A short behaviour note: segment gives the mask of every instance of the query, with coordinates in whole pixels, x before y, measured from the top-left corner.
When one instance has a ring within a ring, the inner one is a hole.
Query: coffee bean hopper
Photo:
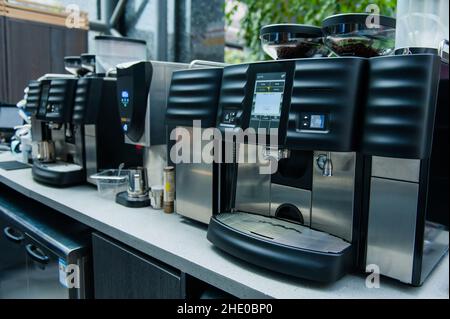
[[[273,24],[262,27],[260,35],[263,49],[272,59],[277,60],[304,58],[310,58],[316,55],[323,47],[323,34],[321,28],[309,25],[291,24]]]
[[[324,44],[335,54],[342,57],[347,56],[361,57],[368,58],[388,55],[392,54],[395,48],[396,26],[396,19],[385,16],[373,16],[363,13],[352,13],[350,14],[341,14],[330,16],[323,21]]]

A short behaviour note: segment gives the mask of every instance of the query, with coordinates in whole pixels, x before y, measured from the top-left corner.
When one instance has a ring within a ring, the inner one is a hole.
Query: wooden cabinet
[[[6,18],[6,50],[7,56],[6,58],[8,71],[7,75],[8,91],[8,103],[16,103],[23,98],[23,93],[30,80],[38,78],[46,73],[51,73],[50,62],[51,57],[49,53],[50,41],[50,28],[48,25]]]
[[[51,58],[51,67],[52,73],[65,73],[64,62],[64,56],[76,56],[87,52],[87,39],[85,30],[71,29],[66,29],[58,27],[52,27],[50,31],[50,55],[53,57],[63,57],[61,58]]]
[[[7,101],[6,92],[6,76],[7,72],[6,68],[6,64],[5,31],[5,18],[1,16],[0,17],[0,102],[5,102]]]
[[[93,250],[95,297],[97,299],[181,299],[185,298],[184,277],[181,272],[171,267],[149,257],[144,256],[130,248],[117,243],[114,241],[98,234],[93,234]]]
[[[83,30],[73,30],[58,26],[51,25],[9,18],[5,18],[5,27],[0,29],[4,31],[5,37],[2,41],[2,45],[5,46],[6,57],[6,68],[7,72],[6,77],[7,89],[6,98],[9,103],[16,103],[23,98],[23,92],[25,88],[31,80],[36,79],[47,73],[65,73],[63,60],[66,55],[78,55],[87,52],[87,31]]]

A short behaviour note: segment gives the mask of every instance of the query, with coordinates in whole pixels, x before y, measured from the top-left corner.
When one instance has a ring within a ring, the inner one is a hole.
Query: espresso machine
[[[182,143],[181,153],[187,152],[187,158],[179,154],[178,150],[173,143],[168,143],[169,151],[174,150],[170,158],[170,164],[175,167],[177,191],[176,192],[175,211],[182,216],[207,224],[217,209],[218,165],[214,158],[215,154],[211,154],[211,160],[206,162],[201,153],[208,144],[214,141],[214,135],[210,136],[210,140],[203,140],[202,136],[208,133],[204,130],[216,127],[217,113],[223,71],[223,67],[205,67],[174,72],[169,93],[166,120],[170,133],[175,132],[176,138],[173,142]],[[205,66],[219,64],[202,62]]]
[[[117,194],[116,202],[127,207],[137,208],[150,206],[149,194],[151,187],[163,185],[163,171],[167,164],[167,130],[165,124],[165,117],[167,105],[167,99],[173,72],[188,68],[189,64],[149,61],[139,61],[121,64],[116,67],[117,71],[117,92],[118,106],[122,131],[122,139],[126,144],[133,145],[143,151],[143,166],[133,170],[133,176],[130,176],[128,191]]]
[[[363,228],[366,232],[366,250],[363,256],[363,266],[377,270],[383,275],[417,287],[422,284],[449,249],[449,199],[448,142],[449,136],[448,91],[449,87],[448,46],[449,30],[448,15],[449,1],[399,0],[397,4],[397,18],[395,56],[371,59],[361,147],[362,152],[366,158],[366,168]]]
[[[448,85],[448,65],[443,65],[438,55],[432,54],[419,54],[417,55],[395,56],[370,60],[370,78],[364,122],[362,151],[366,157],[367,182],[365,199],[367,242],[365,266],[375,265],[381,274],[415,286],[420,286],[448,250],[449,241],[448,226]],[[389,88],[385,85],[387,80],[390,84]]]
[[[32,81],[29,86],[27,101],[27,108],[34,111],[32,130],[35,152],[35,158],[33,168],[33,178],[39,182],[60,187],[65,187],[87,182],[96,184],[89,176],[103,170],[115,168],[126,161],[130,165],[142,165],[143,157],[142,152],[134,147],[122,142],[122,134],[116,96],[116,79],[98,75],[87,69],[82,71],[82,59],[75,57],[65,57],[66,70],[73,75],[46,75],[38,81]],[[89,55],[92,61],[93,56]]]
[[[364,265],[377,265],[381,274],[415,286],[421,285],[448,250],[449,242],[448,228],[449,224],[448,185],[448,44],[448,1],[437,1],[430,5],[422,1],[399,0],[398,5],[398,18],[395,56],[370,60],[370,78],[364,123],[362,151],[367,158],[367,190],[365,198],[367,215],[367,248]],[[390,88],[385,86],[389,79]]]
[[[28,96],[28,103],[37,105],[36,113],[32,118],[33,160],[32,174],[36,181],[56,187],[66,187],[84,182],[86,178],[84,144],[84,125],[76,124],[72,121],[75,94],[78,79],[74,76],[58,75],[48,75],[31,84]]]
[[[225,137],[225,157],[232,149],[233,161],[225,159],[219,170],[220,189],[219,212],[211,219],[208,232],[208,239],[219,248],[235,256],[268,269],[275,269],[279,272],[321,282],[335,281],[355,267],[359,246],[359,221],[362,203],[361,184],[363,173],[363,159],[357,152],[357,133],[361,116],[362,87],[366,76],[367,60],[359,58],[317,58],[254,63],[229,66],[224,69],[218,115],[218,127]],[[253,138],[250,132],[257,132]]]

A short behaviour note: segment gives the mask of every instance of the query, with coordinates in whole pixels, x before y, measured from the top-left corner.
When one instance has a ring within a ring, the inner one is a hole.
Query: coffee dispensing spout
[[[331,152],[328,152],[325,156],[325,154],[319,156],[317,160],[317,164],[318,166],[322,171],[322,175],[325,177],[333,177],[333,164]]]
[[[290,158],[291,154],[291,151],[288,149],[282,149],[267,147],[263,149],[264,153],[264,157],[266,160],[270,159],[274,159],[278,161]]]
[[[331,156],[331,152],[328,152],[323,171],[323,176],[328,177],[332,177],[333,175],[333,164]]]

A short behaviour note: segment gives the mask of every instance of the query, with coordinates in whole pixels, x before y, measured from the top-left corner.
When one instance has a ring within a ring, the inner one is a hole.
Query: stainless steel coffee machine
[[[54,186],[64,187],[86,182],[95,183],[91,180],[90,176],[102,170],[117,168],[121,163],[126,162],[133,166],[142,165],[143,161],[142,152],[134,147],[123,142],[123,138],[116,96],[116,79],[107,77],[83,70],[80,57],[65,57],[66,69],[73,75],[46,75],[38,81],[30,82],[27,99],[27,108],[33,111],[33,119],[32,132],[35,151],[33,171],[33,176],[37,181]]]
[[[35,180],[39,182],[54,186],[65,187],[81,183],[86,180],[86,174],[84,156],[84,126],[73,122],[73,110],[77,81],[76,76],[56,75],[48,75],[30,84],[28,96],[28,104],[34,104],[36,112],[32,119],[33,159],[33,166],[32,173]]]
[[[383,57],[370,60],[370,77],[363,128],[362,151],[366,157],[366,185],[365,206],[366,218],[363,229],[367,231],[367,249],[364,255],[364,266],[369,266],[371,271],[377,270],[383,275],[417,286],[421,285],[447,251],[449,243],[448,224],[449,217],[448,192],[448,63],[442,63],[438,54],[417,54],[415,55]]]
[[[174,71],[188,68],[189,64],[149,61],[139,61],[117,65],[117,90],[118,106],[124,139],[126,143],[141,148],[144,154],[144,162],[145,174],[139,174],[140,180],[134,185],[140,185],[137,197],[134,186],[127,192],[118,194],[116,200],[119,204],[133,208],[149,206],[149,193],[151,186],[158,186],[163,185],[163,171],[167,164],[167,130],[165,124],[165,117],[171,78]]]
[[[359,244],[359,221],[361,209],[363,166],[362,158],[357,152],[358,127],[362,118],[362,95],[368,60],[357,58],[317,58],[266,62],[229,66],[224,69],[218,115],[218,127],[225,137],[224,156],[229,157],[231,152],[233,159],[232,163],[226,160],[220,166],[219,213],[211,219],[208,232],[208,239],[219,248],[235,256],[263,267],[287,274],[322,282],[335,281],[355,267]],[[257,135],[252,138],[249,130],[257,131]],[[239,134],[246,129],[246,137]]]
[[[206,145],[212,141],[213,135],[208,139],[202,138],[208,128],[216,128],[217,112],[223,71],[223,67],[207,67],[174,72],[170,89],[166,117],[166,123],[169,129],[169,133],[174,133],[176,139],[168,143],[169,150],[172,154],[169,163],[176,168],[176,204],[175,211],[179,214],[194,220],[208,224],[212,216],[217,210],[218,164],[213,160],[205,161],[202,153]],[[175,147],[175,143],[182,143],[180,151]],[[206,65],[211,65],[210,61]]]

